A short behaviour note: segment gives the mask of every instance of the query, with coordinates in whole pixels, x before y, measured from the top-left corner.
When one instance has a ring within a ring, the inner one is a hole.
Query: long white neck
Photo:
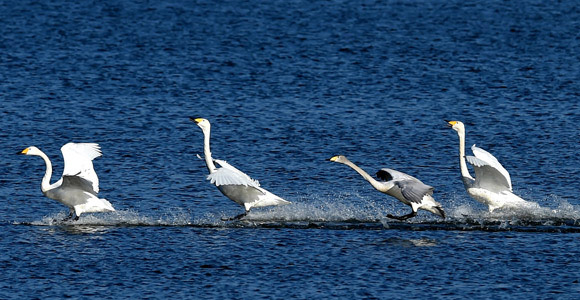
[[[46,165],[46,171],[41,183],[41,190],[43,193],[47,192],[50,188],[50,181],[52,174],[52,165],[47,155],[40,151],[41,152],[37,155],[39,156],[43,159]]]
[[[203,130],[204,136],[204,156],[206,164],[207,167],[210,174],[214,172],[216,169],[216,167],[213,161],[210,149],[210,132],[211,132],[210,128]]]
[[[471,184],[474,180],[474,179],[470,174],[467,165],[465,157],[465,133],[464,131],[460,131],[458,132],[459,140],[459,150],[460,168],[463,182],[465,186],[467,186]]]
[[[382,192],[385,192],[390,189],[390,187],[376,180],[370,175],[365,171],[347,159],[345,158],[343,162],[342,163],[350,167],[360,174],[363,178],[364,178],[376,189]]]

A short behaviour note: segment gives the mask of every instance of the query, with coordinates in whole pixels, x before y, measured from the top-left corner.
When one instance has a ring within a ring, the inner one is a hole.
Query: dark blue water
[[[580,10],[575,2],[517,1],[251,1],[247,2],[177,1],[99,1],[91,2],[55,1],[0,2],[0,202],[0,298],[216,298],[221,299],[304,298],[415,298],[432,299],[517,298],[577,299],[580,288],[580,182],[580,84]],[[63,168],[59,148],[69,142],[99,142],[105,155],[93,162],[101,181],[101,196],[110,200],[118,212],[84,215],[72,225],[53,221],[67,215],[66,207],[42,196],[39,187],[45,166],[40,158],[13,155],[29,145],[39,146],[53,161],[56,182]],[[444,118],[466,123],[468,147],[474,143],[494,154],[510,172],[515,193],[542,206],[532,210],[488,213],[485,207],[467,196],[460,181],[456,133],[445,127]],[[290,206],[255,209],[243,222],[220,221],[243,211],[205,180],[207,169],[195,155],[202,153],[202,131],[187,118],[204,117],[213,122],[212,143],[214,157],[225,160],[259,180],[264,187],[294,203]],[[444,221],[424,211],[405,223],[385,219],[386,213],[405,214],[410,208],[372,189],[359,175],[346,167],[324,160],[342,153],[371,173],[385,166],[404,171],[435,187],[435,196],[450,216]]]

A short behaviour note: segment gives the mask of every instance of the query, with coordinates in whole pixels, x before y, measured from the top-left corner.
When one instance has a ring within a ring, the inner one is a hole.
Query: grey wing
[[[489,190],[493,192],[501,192],[507,190],[512,191],[511,183],[509,177],[507,178],[502,170],[498,170],[494,164],[490,164],[483,160],[473,156],[466,156],[466,160],[473,166],[476,176],[475,178],[476,184],[482,188]]]
[[[402,195],[406,199],[411,202],[417,203],[421,203],[424,196],[427,195],[432,195],[434,188],[421,182],[422,181],[408,179],[410,180],[403,180],[394,182],[394,184],[398,186],[401,190]]]
[[[61,188],[66,189],[75,189],[84,191],[89,193],[95,196],[97,195],[97,193],[93,188],[93,183],[90,181],[84,178],[77,176],[66,175],[62,177],[62,183]]]

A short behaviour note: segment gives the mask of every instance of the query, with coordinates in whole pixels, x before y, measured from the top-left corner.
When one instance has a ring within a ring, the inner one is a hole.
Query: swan
[[[418,209],[426,210],[445,219],[445,213],[440,204],[433,199],[432,195],[433,191],[433,187],[426,185],[416,178],[404,173],[392,169],[384,168],[377,172],[376,177],[384,181],[377,181],[366,172],[342,155],[338,155],[329,159],[329,161],[343,164],[349,166],[361,175],[377,190],[393,197],[412,208],[412,212],[406,215],[400,216],[394,216],[388,213],[387,217],[399,220],[405,220],[417,215]]]
[[[247,215],[252,207],[260,207],[291,204],[291,202],[285,200],[261,187],[258,181],[251,178],[241,171],[226,162],[222,160],[213,159],[210,150],[210,142],[211,124],[207,119],[199,118],[190,118],[190,120],[196,123],[202,130],[204,137],[204,150],[205,162],[209,172],[207,178],[213,184],[227,197],[245,208],[245,212],[227,220],[233,220],[240,219]],[[217,169],[215,163],[222,167]]]
[[[511,179],[508,172],[492,154],[478,147],[474,144],[471,148],[474,156],[465,156],[465,127],[463,123],[459,121],[446,121],[449,127],[456,131],[459,137],[459,145],[460,167],[463,183],[466,190],[469,195],[476,200],[488,206],[489,213],[499,208],[514,208],[531,205],[531,202],[526,201],[513,193]],[[472,165],[475,171],[475,179],[471,176],[467,167],[466,161]]]
[[[99,183],[97,175],[94,170],[92,162],[93,159],[102,155],[98,144],[92,143],[66,143],[61,149],[64,161],[64,169],[62,177],[56,182],[50,185],[50,181],[52,174],[52,166],[51,162],[46,154],[36,147],[30,146],[17,154],[39,156],[45,161],[46,167],[46,171],[41,183],[41,191],[47,197],[55,200],[70,208],[70,215],[63,220],[68,220],[74,217],[77,221],[82,213],[103,212],[111,212],[115,210],[109,201],[97,197],[99,190]]]

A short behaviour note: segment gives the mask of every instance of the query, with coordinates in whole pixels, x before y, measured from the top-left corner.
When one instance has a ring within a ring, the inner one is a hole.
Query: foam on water
[[[112,213],[84,214],[78,221],[62,221],[68,214],[64,211],[51,215],[47,215],[40,220],[21,224],[40,226],[70,226],[91,227],[106,226],[110,227],[127,226],[183,226],[217,228],[241,228],[245,227],[292,228],[363,229],[447,230],[464,230],[505,231],[511,230],[528,231],[551,231],[580,232],[580,206],[573,205],[560,198],[557,207],[551,208],[534,204],[516,209],[499,209],[492,212],[482,209],[480,205],[474,202],[458,204],[447,208],[447,219],[442,219],[424,211],[419,211],[418,216],[402,222],[384,217],[388,212],[392,212],[394,204],[398,213],[406,211],[407,207],[397,202],[373,201],[352,193],[340,193],[330,196],[320,195],[297,201],[290,205],[253,209],[244,219],[233,221],[223,221],[232,215],[223,211],[198,215],[181,208],[170,208],[157,214],[143,214],[133,210],[120,210]]]
[[[40,226],[67,225],[94,226],[185,226],[191,223],[192,216],[187,212],[181,209],[172,209],[157,215],[144,215],[132,210],[118,210],[114,212],[106,213],[84,214],[76,221],[62,221],[69,214],[65,211],[52,215],[44,216],[41,220],[32,222],[29,224]]]

